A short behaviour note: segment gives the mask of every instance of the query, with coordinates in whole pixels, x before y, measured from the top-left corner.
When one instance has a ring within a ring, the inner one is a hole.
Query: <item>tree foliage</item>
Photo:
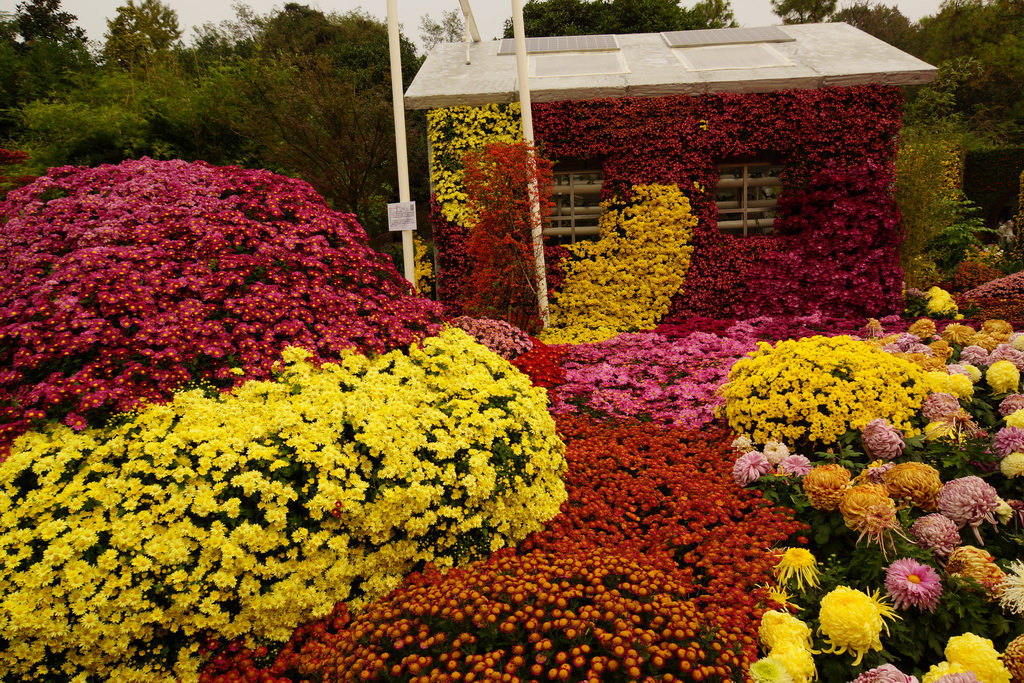
[[[915,33],[914,24],[895,6],[890,6],[868,0],[859,0],[839,10],[832,15],[831,20],[850,24],[898,48],[905,50],[911,46]]]
[[[711,28],[733,25],[734,21],[729,0],[703,0],[691,8],[682,7],[674,0],[530,0],[523,7],[524,24],[526,36],[549,36],[640,33]],[[504,33],[505,37],[513,37],[512,19],[506,19]]]
[[[180,39],[182,32],[179,25],[177,12],[160,0],[128,0],[127,4],[118,7],[116,16],[108,21],[103,56],[106,62],[130,69],[144,64],[156,56],[168,53]]]
[[[771,0],[771,7],[773,12],[782,19],[784,24],[792,24],[813,23],[825,21],[836,11],[837,0]]]
[[[443,42],[457,42],[464,39],[465,24],[464,19],[460,12],[452,9],[443,12],[439,21],[434,19],[429,15],[422,15],[420,22],[420,39],[428,53],[436,44]]]

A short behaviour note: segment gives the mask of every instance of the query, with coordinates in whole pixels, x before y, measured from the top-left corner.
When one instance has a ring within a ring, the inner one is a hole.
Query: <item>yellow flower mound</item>
[[[427,129],[431,147],[431,182],[443,216],[448,221],[468,228],[476,224],[475,216],[467,209],[467,196],[464,190],[464,171],[463,158],[469,152],[480,149],[486,144],[495,142],[512,143],[520,141],[522,137],[518,103],[508,104],[490,104],[476,107],[466,106],[432,109],[427,113]]]
[[[396,351],[373,358],[351,354],[338,363],[315,367],[302,349],[289,349],[277,381],[248,382],[230,393],[209,395],[200,389],[178,393],[169,404],[145,407],[113,427],[74,432],[61,425],[20,437],[0,469],[0,639],[11,644],[0,651],[0,669],[21,680],[82,680],[195,681],[198,661],[194,648],[158,653],[162,647],[194,636],[287,638],[298,624],[327,615],[338,601],[369,600],[390,591],[419,560],[445,566],[516,543],[556,515],[566,495],[560,475],[565,468],[564,449],[546,408],[546,394],[512,366],[457,329],[449,329],[406,353]]]
[[[697,222],[688,200],[677,186],[667,185],[634,186],[629,205],[616,211],[606,202],[600,222],[600,238],[597,242],[581,241],[569,247],[576,259],[569,261],[563,287],[551,306],[550,327],[541,337],[546,343],[578,343],[604,340],[621,332],[653,329],[669,309],[672,297],[684,283],[693,249],[689,241]]]
[[[967,633],[960,636],[952,637],[948,640],[945,650],[945,657],[950,663],[960,665],[967,671],[973,672],[981,683],[1011,683],[1011,676],[1009,671],[1002,662],[1002,656],[994,649],[993,642],[989,639],[978,636],[972,633]]]
[[[1000,360],[992,364],[985,373],[985,377],[994,394],[1003,394],[1016,392],[1020,383],[1020,373],[1013,363],[1004,360]]]
[[[958,315],[958,306],[950,293],[936,286],[929,289],[927,293],[927,309],[928,313],[935,316],[952,317]]]
[[[898,618],[890,606],[879,598],[877,594],[869,595],[857,590],[844,586],[839,586],[823,597],[821,602],[819,615],[820,625],[818,631],[829,640],[829,648],[822,652],[829,653],[842,654],[849,651],[856,656],[852,666],[859,665],[865,653],[871,650],[882,651],[880,636],[884,627],[888,634],[888,627],[884,622],[884,618]]]
[[[930,393],[950,393],[961,399],[969,399],[973,397],[974,389],[973,384],[970,378],[959,373],[951,374],[944,370],[933,370],[925,373],[925,381]]]
[[[917,434],[910,421],[919,409],[929,390],[921,369],[913,363],[882,351],[865,342],[846,336],[828,337],[817,336],[796,340],[784,340],[774,346],[761,342],[758,349],[734,364],[727,383],[721,390],[726,402],[723,413],[732,429],[751,438],[756,444],[778,439],[791,445],[801,442],[832,443],[848,431],[861,429],[874,418],[884,418],[910,437]]]

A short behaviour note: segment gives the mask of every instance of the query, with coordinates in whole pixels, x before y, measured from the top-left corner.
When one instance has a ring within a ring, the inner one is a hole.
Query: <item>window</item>
[[[730,164],[719,166],[720,178],[715,190],[718,213],[718,227],[723,233],[741,236],[773,234],[778,196],[781,190],[780,175],[783,167],[774,164],[753,162],[745,164]]]
[[[549,226],[544,233],[552,238],[553,243],[575,242],[580,238],[596,237],[599,232],[598,224],[601,213],[601,201],[602,177],[600,171],[590,170],[573,170],[569,171],[555,171],[552,192],[553,205]]]

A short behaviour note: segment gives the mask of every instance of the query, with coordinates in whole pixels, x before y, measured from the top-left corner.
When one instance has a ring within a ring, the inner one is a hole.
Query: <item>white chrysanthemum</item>
[[[777,465],[783,460],[790,455],[790,451],[786,445],[778,441],[770,440],[764,444],[762,451],[768,461],[773,465]]]
[[[1000,604],[1002,608],[1013,613],[1024,616],[1024,562],[1017,560],[1010,565],[1003,588],[1003,592],[1000,598]]]
[[[734,439],[731,444],[734,449],[743,452],[747,452],[753,450],[753,444],[750,438],[744,434]]]

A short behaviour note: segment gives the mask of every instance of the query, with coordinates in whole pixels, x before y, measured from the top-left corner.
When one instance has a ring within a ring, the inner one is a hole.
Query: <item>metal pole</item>
[[[532,242],[535,264],[538,306],[543,328],[548,328],[549,317],[545,260],[543,247],[542,224],[537,183],[532,152],[528,159],[529,185],[528,189],[531,199],[531,212]],[[521,0],[511,0],[517,67],[517,77],[519,88],[523,137],[528,144],[534,144],[534,137],[526,42]]]
[[[472,38],[473,42],[481,42],[481,37],[471,8],[468,0],[459,0],[462,11],[464,15],[467,30]]]
[[[397,14],[397,0],[387,0],[387,10],[391,76],[393,98],[394,120],[399,191],[399,202],[410,202],[410,189],[405,114],[400,47],[400,39]],[[402,230],[403,261],[405,278],[415,285],[415,263],[412,230]]]

